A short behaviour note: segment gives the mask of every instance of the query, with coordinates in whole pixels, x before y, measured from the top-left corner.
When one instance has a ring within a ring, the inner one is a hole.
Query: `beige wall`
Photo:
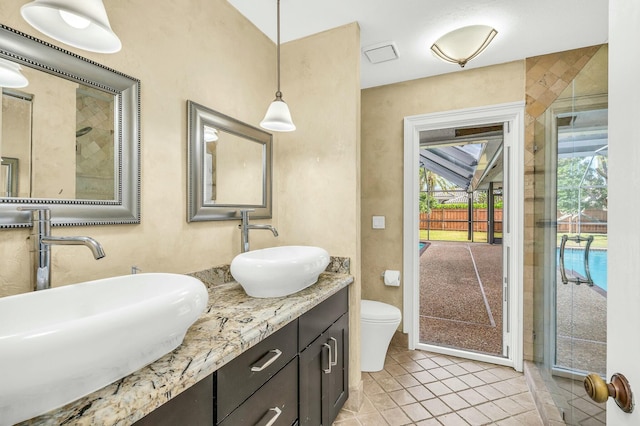
[[[351,258],[351,272],[356,279],[350,290],[351,309],[350,326],[351,339],[350,356],[350,381],[353,397],[358,395],[354,388],[360,385],[359,317],[360,281],[360,40],[358,24],[351,24],[286,44],[282,53],[282,90],[284,99],[289,105],[297,130],[291,133],[281,134],[274,146],[274,190],[280,236],[293,244],[314,244],[325,248],[333,255]],[[272,238],[269,232],[266,238]]]
[[[362,91],[362,154],[361,161],[362,177],[362,297],[392,304],[402,309],[402,287],[385,287],[380,274],[387,269],[402,271],[403,261],[402,233],[403,227],[403,119],[407,116],[519,101],[524,100],[524,61],[518,61],[500,65],[470,70],[368,89]],[[386,216],[386,230],[372,229],[371,220],[374,215]]]

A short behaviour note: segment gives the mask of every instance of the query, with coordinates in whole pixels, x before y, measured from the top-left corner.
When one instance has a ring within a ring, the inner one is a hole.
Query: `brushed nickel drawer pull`
[[[274,362],[282,355],[282,351],[278,349],[273,349],[263,356],[255,365],[251,367],[251,372],[259,372],[263,370],[269,366]]]
[[[336,339],[332,337],[331,336],[330,340],[333,341],[334,346],[333,349],[334,351],[331,363],[331,366],[336,366],[338,362],[338,343]]]
[[[324,342],[323,347],[327,347],[329,356],[328,357],[328,367],[327,369],[323,369],[323,372],[326,374],[330,374],[332,371],[333,362],[332,359],[332,350],[331,346],[327,343],[325,343]]]
[[[273,407],[275,408],[270,408],[266,414],[256,423],[256,426],[271,426],[275,423],[278,418],[282,413],[281,409],[278,407]],[[272,411],[276,413],[268,420],[265,419],[270,415]]]

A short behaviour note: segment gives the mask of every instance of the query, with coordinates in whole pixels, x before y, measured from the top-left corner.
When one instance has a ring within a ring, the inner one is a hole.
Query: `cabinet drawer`
[[[227,417],[220,425],[229,426],[247,425],[248,426],[255,425],[292,426],[298,417],[298,358],[296,357],[261,388]],[[276,420],[271,423],[268,422],[277,416]]]
[[[217,409],[216,418],[218,422],[223,419],[258,389],[291,360],[297,355],[297,345],[298,321],[295,320],[239,356],[216,372],[216,397]]]
[[[299,352],[308,346],[321,334],[345,313],[348,311],[348,288],[344,288],[331,297],[303,315],[299,319]]]

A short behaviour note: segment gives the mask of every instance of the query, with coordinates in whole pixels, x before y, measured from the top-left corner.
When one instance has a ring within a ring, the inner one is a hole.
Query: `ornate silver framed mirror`
[[[20,165],[19,172],[12,173],[11,192],[3,190],[0,196],[0,228],[30,227],[30,213],[18,211],[17,207],[45,205],[50,207],[53,225],[62,226],[140,223],[140,82],[136,79],[18,31],[0,24],[0,58],[18,64],[29,83],[26,87],[2,90],[3,105],[0,115],[0,156],[17,159]],[[0,182],[5,190],[7,182]]]

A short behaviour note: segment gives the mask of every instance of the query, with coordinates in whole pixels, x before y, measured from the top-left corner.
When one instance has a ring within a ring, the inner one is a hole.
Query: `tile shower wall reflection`
[[[106,96],[103,92],[81,85],[77,90],[76,103],[77,107],[76,118],[76,199],[111,200],[115,199],[114,134],[114,108],[112,96]]]

